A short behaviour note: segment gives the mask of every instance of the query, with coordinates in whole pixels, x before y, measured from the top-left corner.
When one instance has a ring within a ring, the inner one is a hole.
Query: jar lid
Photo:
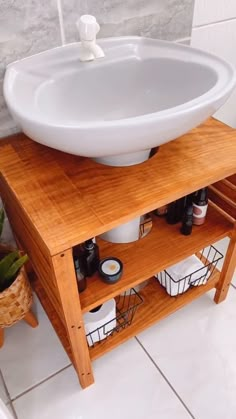
[[[99,272],[105,281],[109,283],[113,283],[117,282],[120,278],[123,270],[123,265],[121,261],[117,258],[113,257],[109,257],[104,259],[103,258],[100,262],[99,267]]]

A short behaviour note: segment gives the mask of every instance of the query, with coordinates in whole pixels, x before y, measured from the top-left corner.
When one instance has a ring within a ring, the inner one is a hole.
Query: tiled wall
[[[195,4],[192,37],[191,44],[196,47],[203,49],[216,54],[228,60],[236,66],[236,0],[195,0]],[[236,89],[228,101],[215,115],[220,120],[236,128]]]
[[[0,138],[19,130],[10,116],[5,105],[2,92],[2,84],[6,65],[13,61],[56,46],[61,44],[61,35],[65,34],[66,42],[78,41],[78,34],[76,29],[75,22],[80,15],[85,13],[94,14],[101,25],[101,31],[99,36],[140,35],[172,40],[190,39],[194,0],[74,0],[0,0]],[[64,24],[60,25],[59,12],[61,8]]]

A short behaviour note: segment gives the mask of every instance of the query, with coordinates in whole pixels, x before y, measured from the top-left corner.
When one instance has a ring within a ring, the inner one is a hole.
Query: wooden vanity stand
[[[94,382],[91,362],[145,329],[213,288],[216,288],[215,303],[225,300],[236,263],[236,230],[235,226],[236,210],[235,200],[225,199],[224,191],[231,186],[235,198],[236,146],[236,131],[211,118],[192,132],[159,148],[158,152],[148,161],[140,165],[119,168],[100,165],[90,159],[69,155],[38,144],[21,134],[6,138],[0,143],[0,192],[17,241],[28,254],[32,263],[34,288],[65,349],[70,357],[78,374],[81,385],[84,389]],[[150,234],[138,242],[127,244],[111,244],[98,239],[101,257],[112,256],[120,258],[124,264],[124,272],[120,281],[113,285],[107,285],[96,275],[87,281],[87,289],[79,295],[75,275],[72,254],[73,246],[174,200],[213,183],[217,184],[211,188],[212,199],[216,203],[211,203],[205,224],[194,228],[191,236],[184,236],[179,233],[180,225],[169,226],[162,218],[153,217],[153,227]],[[206,285],[193,288],[179,297],[170,297],[154,279],[140,292],[144,302],[138,309],[131,325],[91,348],[87,344],[82,314],[118,295],[123,291],[140,283],[167,267],[196,252],[226,236],[230,236],[230,241],[222,272],[216,271]],[[230,176],[232,181],[222,187],[220,180]]]

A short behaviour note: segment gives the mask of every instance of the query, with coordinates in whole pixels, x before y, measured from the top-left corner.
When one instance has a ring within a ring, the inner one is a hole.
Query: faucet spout
[[[83,41],[82,39],[81,44],[81,49],[80,60],[83,61],[88,61],[100,58],[102,58],[105,56],[103,51],[101,47],[94,41]]]
[[[100,27],[96,20],[95,16],[88,15],[84,15],[77,21],[77,25],[79,32],[81,41],[81,45],[80,60],[83,61],[90,61],[98,58],[102,58],[105,56],[103,51],[101,47],[96,43],[96,36],[100,29]]]

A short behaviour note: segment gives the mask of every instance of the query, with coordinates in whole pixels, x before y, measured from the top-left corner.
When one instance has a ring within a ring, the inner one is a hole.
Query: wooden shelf
[[[206,285],[191,288],[185,293],[176,297],[170,297],[166,292],[163,287],[161,287],[155,278],[150,279],[149,284],[139,293],[143,299],[143,303],[138,307],[131,325],[103,341],[97,344],[89,349],[91,359],[94,360],[123,343],[130,338],[136,335],[151,325],[173,313],[187,304],[204,294],[211,289],[216,287],[216,285],[219,280],[219,271],[215,269],[214,273]],[[38,278],[34,277],[32,281],[35,290],[55,330],[72,362],[73,362],[73,358],[65,327],[54,309],[42,287]]]
[[[180,225],[168,225],[164,219],[153,216],[153,227],[151,232],[144,238],[136,242],[127,244],[113,244],[98,240],[101,257],[113,256],[119,258],[124,263],[124,272],[120,281],[113,285],[109,285],[103,282],[98,275],[87,279],[87,289],[80,296],[81,307],[83,312],[88,311],[109,299],[119,294],[126,289],[134,286],[157,273],[190,255],[230,234],[234,225],[218,211],[213,207],[209,206],[207,218],[204,225],[194,227],[192,235],[188,236],[184,236],[179,233]]]
[[[219,273],[216,269],[213,275],[206,285],[191,288],[185,293],[176,297],[170,297],[159,283],[154,278],[150,280],[150,283],[139,293],[144,300],[143,304],[138,307],[131,325],[103,341],[90,348],[90,355],[92,360],[94,360],[102,355],[118,346],[130,338],[136,335],[147,328],[176,311],[197,298],[204,294],[211,289],[214,288],[219,280]]]

